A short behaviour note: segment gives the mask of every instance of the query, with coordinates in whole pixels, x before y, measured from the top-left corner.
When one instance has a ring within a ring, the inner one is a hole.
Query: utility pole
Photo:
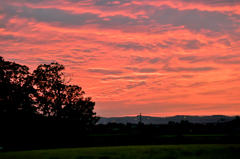
[[[140,115],[140,123],[142,123],[141,116],[141,112]]]

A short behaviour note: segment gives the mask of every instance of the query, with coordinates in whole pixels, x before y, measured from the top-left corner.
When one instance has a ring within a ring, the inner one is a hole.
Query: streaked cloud
[[[107,75],[112,74],[122,74],[123,72],[118,70],[114,70],[100,69],[89,69],[88,71],[92,73],[99,73]]]
[[[143,81],[144,82],[142,82],[135,84],[125,86],[128,88],[126,89],[132,89],[139,86],[147,85],[147,83]]]
[[[173,72],[184,72],[182,71],[189,72],[193,72],[206,71],[210,71],[215,70],[218,68],[210,67],[171,67],[168,66],[164,67],[165,72],[166,71]]]

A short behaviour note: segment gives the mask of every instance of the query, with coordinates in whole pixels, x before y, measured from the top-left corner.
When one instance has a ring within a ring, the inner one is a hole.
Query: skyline
[[[96,104],[94,111],[101,117],[131,116],[140,114],[155,116],[194,115],[227,115],[231,116],[240,115],[240,2],[236,0],[200,0],[196,1],[186,0],[175,1],[171,0],[121,0],[117,1],[109,0],[54,0],[50,1],[44,0],[10,0],[0,3],[0,54],[5,60],[12,61],[28,66],[31,72],[40,64],[48,64],[52,62],[58,62],[66,67],[66,73],[73,75],[71,84],[79,85]]]

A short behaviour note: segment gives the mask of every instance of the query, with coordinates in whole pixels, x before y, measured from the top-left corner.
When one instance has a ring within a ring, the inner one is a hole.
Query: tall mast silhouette
[[[140,123],[142,123],[141,114],[140,112]]]

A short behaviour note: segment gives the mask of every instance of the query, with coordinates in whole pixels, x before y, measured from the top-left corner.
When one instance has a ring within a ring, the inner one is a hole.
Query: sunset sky
[[[88,96],[96,103],[94,111],[100,116],[106,117],[123,116],[129,116],[139,114],[157,116],[190,115],[214,115],[218,114],[229,115],[240,115],[240,0],[234,0],[100,0],[0,0],[0,54],[6,61],[14,61],[28,66],[31,72],[40,64],[48,64],[52,62],[58,62],[66,67],[65,71],[73,76],[71,83],[81,86]]]

